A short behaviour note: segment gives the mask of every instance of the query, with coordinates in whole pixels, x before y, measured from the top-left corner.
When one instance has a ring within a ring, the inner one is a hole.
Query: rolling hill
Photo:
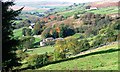
[[[114,43],[110,43],[110,44],[96,49],[91,51],[92,52],[87,52],[75,57],[75,58],[70,59],[65,61],[53,64],[48,65],[38,69],[36,70],[118,70],[118,53],[120,50],[119,48],[118,50],[118,42],[112,42]]]
[[[94,2],[90,4],[91,7],[95,7],[99,8],[108,7],[115,6],[119,6],[119,1],[117,0],[116,1],[112,0],[107,0],[99,2]]]

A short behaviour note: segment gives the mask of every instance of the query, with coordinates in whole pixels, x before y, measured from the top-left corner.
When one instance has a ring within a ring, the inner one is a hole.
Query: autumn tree
[[[68,50],[73,54],[77,54],[77,50],[79,47],[79,43],[77,39],[72,37],[67,37],[66,39],[65,37],[66,45],[67,50]]]
[[[41,36],[43,39],[46,38],[50,36],[50,32],[51,28],[49,27],[47,27],[41,34]]]
[[[42,22],[38,21],[37,23],[36,21],[33,31],[36,36],[37,35],[42,33],[44,25]]]
[[[66,48],[66,46],[65,41],[61,40],[57,40],[55,44],[54,56],[54,60],[59,60],[65,58]]]
[[[71,37],[67,37],[67,38],[64,39],[66,40],[57,40],[55,44],[55,51],[54,52],[55,60],[57,60],[61,59],[66,58],[66,54],[70,53],[71,54],[78,54],[76,53],[80,52],[79,47],[79,43],[76,38]],[[79,50],[79,51],[78,52],[78,50]]]

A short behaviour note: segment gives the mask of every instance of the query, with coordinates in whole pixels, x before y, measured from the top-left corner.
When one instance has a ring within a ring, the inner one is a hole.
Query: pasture
[[[88,12],[92,12],[96,14],[111,14],[118,13],[118,7],[109,7],[105,8],[101,8],[97,10],[88,10]]]
[[[28,54],[45,54],[47,51],[47,53],[52,52],[54,51],[54,47],[52,46],[44,46],[46,47],[41,47],[30,50],[27,51]]]
[[[16,37],[21,37],[22,35],[22,29],[25,27],[19,29],[15,29],[13,32],[13,35]]]
[[[36,70],[118,70],[118,51],[120,51],[120,49],[118,49],[118,43],[113,43],[115,44],[110,44],[97,49],[92,51],[93,52],[88,52],[82,55],[77,56],[75,59],[62,62],[54,64],[48,65],[38,69]]]

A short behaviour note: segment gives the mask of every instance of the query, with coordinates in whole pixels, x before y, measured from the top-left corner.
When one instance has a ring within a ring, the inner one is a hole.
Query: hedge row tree
[[[37,68],[49,62],[48,60],[48,56],[47,53],[45,54],[38,55],[36,54],[29,56],[26,58],[28,66],[28,67],[32,68],[31,67]]]
[[[54,56],[54,60],[59,60],[65,58],[65,55],[66,51],[64,50],[68,49],[66,47],[65,41],[59,40],[57,40],[55,44]]]
[[[43,39],[49,37],[50,36],[50,32],[51,28],[49,27],[48,27],[42,32],[41,36]]]
[[[74,19],[78,19],[79,17],[78,18],[77,14],[74,14]]]
[[[82,40],[80,40],[79,43],[79,48],[80,46],[79,50],[80,52],[83,51],[88,50],[90,47],[89,41],[86,39]]]
[[[35,38],[30,36],[24,36],[26,37],[21,37],[20,42],[21,40],[21,46],[23,49],[27,49],[32,48],[35,40]]]
[[[44,30],[41,35],[43,38],[51,37],[55,38],[62,37],[66,37],[74,34],[75,32],[73,28],[68,25],[62,24],[52,27],[49,27]]]
[[[111,25],[111,28],[115,30],[120,30],[120,20],[117,20],[116,22]]]
[[[72,26],[64,24],[60,24],[59,29],[60,30],[59,33],[59,37],[65,37],[70,36],[74,34],[75,34],[75,32]]]
[[[27,28],[23,28],[22,31],[22,35],[27,36],[31,36],[33,34],[31,29]]]
[[[65,38],[65,40],[57,40],[55,44],[54,58],[55,57],[55,60],[63,59],[63,58],[66,58],[66,55],[67,53],[70,53],[70,54],[77,54],[78,52],[77,50],[79,49],[79,43],[78,40],[72,37],[67,37],[67,38]],[[80,51],[79,52],[80,52]]]
[[[17,59],[15,51],[17,46],[18,46],[19,40],[16,40],[13,35],[13,26],[12,26],[14,22],[15,17],[19,15],[21,12],[21,11],[23,8],[20,9],[15,11],[12,9],[9,8],[14,5],[14,3],[9,1],[5,2],[2,2],[2,66],[3,72],[5,69],[6,72],[10,70],[12,70],[13,67],[21,64],[18,63],[18,57]]]
[[[30,25],[31,21],[27,19],[25,20],[23,20],[18,23],[19,24],[17,24],[13,26],[17,29],[24,27],[28,27]]]
[[[69,37],[65,38],[65,39],[67,51],[68,49],[71,53],[72,54],[77,54],[77,50],[79,47],[79,43],[77,39],[72,37]]]
[[[36,35],[40,34],[42,30],[42,26],[39,20],[37,23],[36,21],[33,31],[35,35]]]
[[[19,57],[21,62],[23,60],[29,55],[26,53],[22,50],[17,50],[16,52],[18,59]]]

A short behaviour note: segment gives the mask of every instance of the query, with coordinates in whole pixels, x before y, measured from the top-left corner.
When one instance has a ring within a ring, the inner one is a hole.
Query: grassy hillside
[[[30,54],[43,54],[47,52],[50,53],[48,52],[53,52],[54,51],[54,47],[50,46],[44,46],[46,47],[42,47],[34,49],[31,51],[28,50],[27,53]]]
[[[96,10],[90,10],[78,8],[67,11],[57,13],[60,14],[66,17],[68,17],[74,15],[74,14],[79,12],[80,14],[84,12],[92,12],[96,14],[111,14],[118,13],[118,7],[114,6],[115,7],[111,7],[99,8]]]
[[[110,44],[99,48],[91,51],[92,52],[87,52],[84,54],[74,58],[73,60],[69,60],[67,61],[54,64],[49,65],[38,69],[39,70],[118,70],[118,52],[119,50],[120,52],[120,48],[118,51],[118,44],[117,42]]]
[[[22,29],[25,27],[19,29],[15,29],[13,32],[13,33],[15,37],[16,37],[20,36],[21,38],[22,34]]]
[[[105,8],[101,8],[97,10],[88,10],[88,12],[92,12],[96,14],[111,14],[118,13],[118,7],[109,7]]]

